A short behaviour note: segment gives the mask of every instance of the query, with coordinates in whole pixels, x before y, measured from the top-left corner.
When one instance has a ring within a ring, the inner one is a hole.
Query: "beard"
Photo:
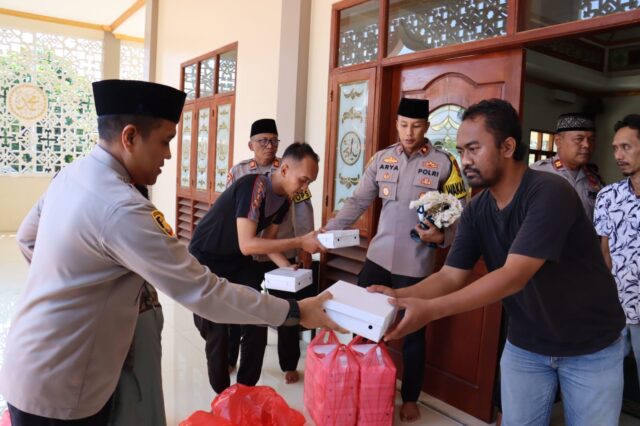
[[[471,167],[465,167],[463,172],[469,185],[473,188],[477,188],[482,189],[490,187],[498,180],[496,176],[489,178],[483,176],[479,170]],[[468,175],[472,172],[471,176]]]

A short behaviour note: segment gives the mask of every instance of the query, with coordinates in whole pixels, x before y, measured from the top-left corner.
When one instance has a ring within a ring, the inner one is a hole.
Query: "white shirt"
[[[262,294],[248,287],[232,284],[214,275],[188,252],[187,247],[158,224],[155,207],[134,188],[123,165],[99,146],[86,157],[65,168],[54,178],[45,194],[27,216],[18,233],[20,248],[31,264],[26,284],[8,335],[4,363],[0,377],[0,391],[9,403],[21,410],[36,415],[60,419],[76,419],[90,416],[98,412],[114,392],[126,354],[130,346],[137,319],[139,298],[144,279],[192,311],[212,321],[225,323],[282,325],[290,306],[287,301]]]
[[[609,248],[612,261],[612,272],[617,284],[620,301],[625,312],[628,324],[640,324],[640,201],[640,197],[636,196],[629,179],[625,179],[602,189],[598,195],[594,215],[594,225],[598,235],[608,237]]]

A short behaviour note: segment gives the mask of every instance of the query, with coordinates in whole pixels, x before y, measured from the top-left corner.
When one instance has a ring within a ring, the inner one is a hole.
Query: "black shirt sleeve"
[[[539,175],[535,182],[531,185],[524,208],[524,219],[508,252],[554,262],[559,262],[567,237],[576,220],[582,208],[581,204],[575,191],[563,178],[548,173],[544,175]]]
[[[460,269],[471,270],[481,255],[481,249],[478,241],[479,235],[475,232],[474,225],[474,217],[478,212],[476,207],[478,203],[473,201],[480,201],[478,200],[473,200],[463,211],[458,223],[455,238],[445,262],[446,265]]]
[[[259,222],[261,214],[261,207],[266,195],[267,187],[266,176],[262,175],[255,175],[254,179],[247,179],[247,182],[243,182],[240,186],[236,188],[235,205],[235,212],[236,218],[246,218],[256,223]]]

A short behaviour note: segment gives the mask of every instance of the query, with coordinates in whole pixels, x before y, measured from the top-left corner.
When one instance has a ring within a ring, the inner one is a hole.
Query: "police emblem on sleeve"
[[[296,194],[293,199],[294,203],[299,203],[309,199],[312,197],[310,190],[307,187],[307,189]]]
[[[466,197],[467,193],[461,174],[460,170],[455,159],[452,155],[448,155],[451,162],[451,170],[450,174],[443,187],[443,192],[453,195],[458,199],[462,199]]]
[[[151,214],[157,226],[167,235],[171,237],[175,235],[173,230],[169,224],[166,221],[164,217],[163,213],[158,210],[154,210]]]

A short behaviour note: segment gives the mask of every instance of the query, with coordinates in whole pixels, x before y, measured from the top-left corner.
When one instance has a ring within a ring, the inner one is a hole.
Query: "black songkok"
[[[556,133],[567,131],[595,131],[595,125],[593,120],[589,117],[583,114],[579,113],[566,113],[568,114],[563,114],[558,117],[556,129]]]
[[[278,134],[278,130],[277,129],[275,120],[266,118],[257,120],[252,124],[251,128],[250,137],[253,137],[254,135],[263,133]]]
[[[99,81],[92,84],[97,116],[122,115],[139,115],[165,119],[174,123],[179,123],[186,96],[184,92],[165,85],[150,82],[130,80],[121,80],[114,79]]]
[[[423,119],[427,120],[429,115],[429,104],[428,100],[420,99],[402,98],[398,107],[397,115],[410,118],[417,119]]]

